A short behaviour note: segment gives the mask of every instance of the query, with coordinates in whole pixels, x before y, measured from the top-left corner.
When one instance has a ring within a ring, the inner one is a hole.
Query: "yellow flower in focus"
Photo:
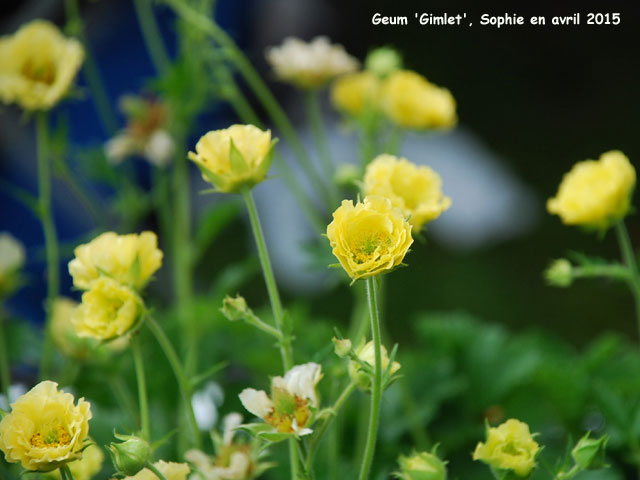
[[[349,55],[341,45],[331,44],[328,38],[320,36],[315,38],[310,42],[306,42],[294,37],[286,38],[281,46],[268,48],[266,56],[268,61],[271,65],[276,75],[282,80],[305,89],[309,89],[321,87],[337,76],[355,71],[358,66],[357,60]]]
[[[527,424],[514,419],[510,419],[499,426],[488,430],[486,443],[479,443],[473,454],[473,459],[483,461],[494,469],[511,470],[518,476],[527,477],[535,466],[535,458],[540,448],[538,443],[534,441]]]
[[[451,201],[449,197],[443,196],[441,188],[442,184],[441,177],[433,170],[426,166],[418,166],[405,159],[386,154],[379,156],[367,166],[364,178],[364,189],[366,195],[380,195],[390,199],[394,207],[398,208],[407,216],[415,231],[420,231],[424,224],[435,219],[444,211],[450,207]]]
[[[75,310],[72,320],[76,332],[79,337],[89,337],[101,340],[109,340],[124,335],[134,326],[142,311],[142,304],[140,299],[132,289],[108,277],[103,276],[93,282],[91,288],[82,294],[82,304]]]
[[[243,188],[250,188],[264,180],[268,172],[272,159],[273,146],[276,142],[271,140],[271,132],[262,130],[252,125],[233,125],[227,129],[211,131],[202,136],[196,145],[196,153],[189,152],[188,157],[200,168],[204,180],[210,182],[218,191],[230,193],[238,192]]]
[[[102,449],[95,444],[92,444],[82,451],[82,458],[69,463],[68,466],[73,476],[73,480],[91,480],[101,469],[105,457]],[[50,478],[54,480],[61,480],[61,476],[59,470],[47,473],[46,478]]]
[[[84,51],[79,41],[65,37],[55,25],[45,20],[34,20],[21,27],[14,35],[0,37],[0,100],[6,104],[16,103],[26,110],[48,110],[57,104],[70,87],[84,59]]]
[[[350,115],[357,116],[369,109],[376,109],[378,106],[378,96],[380,88],[380,81],[377,75],[369,71],[360,72],[349,74],[339,77],[333,84],[330,92],[331,100],[335,108]]]
[[[548,200],[547,205],[549,213],[559,215],[563,223],[569,225],[581,225],[586,227],[602,229],[608,227],[625,216],[629,210],[632,192],[636,182],[636,173],[628,158],[621,151],[610,151],[601,155],[599,160],[586,160],[575,164],[569,172],[565,174],[555,197]]]
[[[353,360],[349,362],[349,374],[352,380],[363,390],[369,390],[371,387],[371,378],[367,373],[363,371],[362,366]],[[374,369],[376,364],[375,359],[375,347],[373,341],[370,341],[356,349],[355,353],[359,360],[369,365]],[[381,365],[383,373],[388,369],[388,375],[390,379],[401,367],[400,363],[395,361],[389,366],[390,359],[387,351],[385,347],[381,344]]]
[[[11,412],[0,421],[0,448],[4,453],[7,461],[13,463],[20,462],[25,469],[45,472],[53,470],[64,464],[81,458],[83,445],[89,430],[88,422],[91,417],[90,404],[81,398],[75,406],[73,395],[58,391],[56,382],[43,381],[13,403]]]
[[[401,263],[413,241],[411,234],[411,226],[406,220],[400,210],[394,208],[390,200],[384,197],[372,195],[365,198],[363,202],[359,202],[354,206],[352,200],[343,200],[342,204],[333,214],[333,221],[327,226],[327,234],[333,253],[349,276],[354,280],[369,277],[392,270]]]
[[[455,99],[448,89],[436,86],[416,72],[405,70],[397,70],[389,75],[384,81],[381,91],[381,102],[383,110],[390,119],[399,126],[418,129],[437,128],[446,128],[454,126],[457,122],[456,105]]]
[[[152,464],[167,480],[186,480],[190,472],[190,467],[184,463],[166,462],[161,460]],[[145,468],[133,476],[127,476],[123,479],[130,480],[160,480],[152,471],[147,468]]]
[[[75,257],[69,264],[69,272],[73,278],[74,286],[83,289],[91,288],[92,283],[104,274],[124,285],[128,285],[135,289],[140,289],[144,287],[151,277],[162,265],[163,252],[157,248],[157,238],[154,232],[147,231],[137,234],[119,235],[113,232],[107,232],[100,235],[88,243],[79,246],[74,250]]]

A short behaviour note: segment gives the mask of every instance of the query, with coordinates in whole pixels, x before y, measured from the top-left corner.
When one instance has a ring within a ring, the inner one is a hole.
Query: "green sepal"
[[[230,140],[230,147],[229,158],[230,162],[231,170],[234,175],[243,176],[248,174],[250,170],[245,158],[242,154],[237,148],[232,138]]]

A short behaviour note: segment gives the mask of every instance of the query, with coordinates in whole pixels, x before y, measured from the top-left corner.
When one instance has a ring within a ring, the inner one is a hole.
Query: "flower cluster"
[[[84,290],[81,305],[76,309],[72,320],[78,336],[107,340],[118,337],[126,333],[135,325],[143,309],[143,303],[137,292],[145,286],[151,277],[161,266],[163,254],[157,247],[157,236],[152,232],[144,232],[140,234],[119,235],[113,232],[106,232],[87,244],[81,245],[75,249],[75,257],[69,264],[69,271],[73,279],[74,286]]]

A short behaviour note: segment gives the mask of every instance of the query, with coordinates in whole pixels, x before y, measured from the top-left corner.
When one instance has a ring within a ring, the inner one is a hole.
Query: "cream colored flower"
[[[105,457],[101,448],[95,444],[92,444],[83,450],[82,457],[81,459],[70,462],[68,465],[74,480],[91,480],[96,474],[100,472]],[[51,478],[57,480],[61,480],[61,475],[59,470],[56,470],[47,474],[47,478]]]
[[[69,89],[84,59],[84,51],[79,41],[64,37],[56,25],[44,20],[34,20],[22,26],[14,35],[0,37],[0,100],[6,104],[16,103],[26,110],[47,110],[56,105]]]
[[[418,129],[437,128],[446,128],[454,126],[457,122],[456,103],[454,98],[448,89],[436,86],[416,72],[405,70],[397,70],[389,75],[384,81],[381,92],[381,102],[383,110],[390,119],[399,126]]]
[[[217,190],[228,193],[237,192],[244,188],[250,188],[264,180],[271,164],[273,144],[270,131],[263,131],[252,125],[233,125],[227,129],[211,131],[202,136],[196,145],[196,153],[188,152],[189,159],[195,162],[202,172],[203,179],[211,183]]]
[[[355,71],[358,66],[357,60],[347,54],[341,45],[331,44],[328,38],[320,36],[307,43],[299,39],[291,37],[285,39],[282,45],[278,47],[272,47],[267,50],[266,56],[276,75],[282,80],[302,88],[308,89],[321,87],[335,77]]]
[[[76,332],[79,337],[88,337],[100,340],[109,340],[124,335],[135,325],[142,312],[142,304],[140,299],[132,289],[108,277],[103,276],[92,282],[91,288],[82,295],[82,304],[75,310],[72,320]]]
[[[359,202],[354,206],[351,200],[343,200],[342,204],[333,214],[333,221],[327,226],[327,234],[333,253],[349,276],[354,280],[369,277],[392,270],[402,262],[413,240],[411,234],[411,227],[400,210],[394,208],[390,200],[384,197],[372,195],[365,198],[363,202]]]
[[[248,388],[242,391],[239,397],[244,407],[250,412],[274,427],[278,432],[287,433],[294,433],[301,436],[313,432],[308,426],[312,417],[312,413],[309,407],[318,408],[318,399],[315,387],[322,377],[321,365],[311,362],[309,363],[295,366],[282,377],[278,376],[272,379],[271,388],[271,396],[267,396],[266,392]]]
[[[88,289],[94,281],[103,276],[107,276],[122,284],[137,289],[143,288],[152,276],[162,265],[163,252],[157,248],[157,238],[154,232],[147,231],[137,234],[119,235],[113,232],[103,233],[87,244],[80,245],[74,251],[75,257],[69,264],[69,272],[73,278],[74,286],[83,289]]]
[[[166,462],[161,460],[152,464],[167,480],[186,480],[190,472],[190,467],[184,463]],[[160,480],[152,471],[146,468],[132,476],[123,477],[128,480]]]
[[[350,74],[339,77],[333,84],[331,88],[330,95],[331,100],[335,108],[343,112],[354,116],[358,116],[368,110],[377,110],[379,107],[379,94],[381,86],[381,82],[378,76],[368,70]]]
[[[486,443],[479,443],[473,454],[473,459],[483,461],[495,469],[512,470],[517,476],[527,477],[534,468],[536,456],[540,449],[539,445],[534,441],[527,424],[514,419],[510,419],[499,426],[488,430]]]
[[[18,272],[24,264],[26,256],[24,246],[9,233],[3,232],[0,235],[0,297],[10,295],[16,289],[19,284]]]
[[[75,406],[73,394],[58,392],[56,383],[49,381],[43,381],[13,403],[11,412],[0,421],[0,449],[4,452],[6,460],[13,463],[20,462],[25,469],[46,472],[57,468],[61,465],[81,458],[83,445],[89,430],[88,422],[91,417],[90,404],[81,398]]]
[[[399,208],[409,220],[413,227],[413,231],[418,232],[428,222],[435,219],[451,206],[451,199],[442,194],[442,181],[438,173],[427,166],[418,166],[405,159],[386,154],[379,156],[367,166],[364,178],[364,189],[366,195],[379,195],[390,199],[394,207]]]
[[[351,378],[358,386],[364,390],[369,390],[371,386],[371,380],[370,375],[363,371],[363,367],[353,360],[349,362],[349,374]],[[373,341],[369,341],[358,348],[355,353],[359,360],[367,364],[373,369],[375,368],[375,347]],[[388,369],[388,375],[390,379],[401,367],[400,363],[395,361],[389,366],[390,359],[387,351],[385,347],[381,344],[381,366],[383,373]]]
[[[570,171],[564,177],[557,192],[556,196],[548,200],[547,208],[550,213],[559,215],[564,223],[570,225],[581,225],[586,227],[602,229],[606,228],[624,217],[629,211],[632,193],[636,182],[636,173],[634,168],[627,157],[621,151],[610,151],[601,155],[599,160],[588,160],[576,163]]]

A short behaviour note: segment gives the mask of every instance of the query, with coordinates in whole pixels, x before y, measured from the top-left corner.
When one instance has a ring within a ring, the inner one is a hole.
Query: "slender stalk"
[[[0,312],[0,380],[1,392],[4,396],[8,405],[10,404],[9,391],[11,380],[8,356],[6,345],[4,328],[7,316]]]
[[[44,339],[40,367],[40,379],[50,378],[53,347],[50,328],[53,304],[59,293],[59,249],[52,208],[51,179],[50,159],[48,149],[48,120],[45,112],[39,112],[36,116],[38,179],[38,188],[39,192],[38,207],[44,234],[46,257],[47,279],[47,296],[45,308],[46,312],[44,330]]]
[[[131,342],[132,351],[136,373],[138,393],[140,422],[141,425],[142,435],[145,440],[150,441],[150,426],[148,402],[144,364],[140,344],[140,340],[137,335],[134,335]]]
[[[198,427],[192,405],[191,400],[191,390],[189,382],[173,346],[163,330],[157,322],[151,316],[147,316],[145,322],[156,338],[171,366],[177,381],[186,410],[192,433],[193,444],[197,449],[201,449],[201,440]]]
[[[332,423],[338,412],[343,405],[355,390],[356,388],[356,383],[351,382],[342,392],[332,407],[333,414],[323,419],[323,420],[315,430],[313,436],[310,441],[309,447],[309,451],[307,459],[308,468],[310,469],[316,452],[322,438],[327,429]]]
[[[293,358],[289,333],[284,331],[284,314],[280,298],[263,234],[254,200],[250,189],[243,189],[242,194],[246,204],[261,264],[277,330],[281,333],[282,339],[279,343],[282,361],[285,373],[293,366]],[[300,472],[300,466],[298,462],[298,447],[295,439],[289,439],[289,451],[291,475],[292,480],[296,480]]]
[[[68,20],[72,25],[73,30],[75,34],[80,40],[83,45],[85,52],[85,61],[83,67],[100,120],[107,134],[111,136],[116,133],[118,126],[117,118],[110,101],[97,64],[93,56],[86,37],[84,25],[78,5],[77,0],[65,0],[65,9]]]
[[[367,279],[367,290],[371,323],[372,336],[374,344],[374,357],[375,361],[374,372],[371,393],[371,404],[369,426],[366,444],[359,476],[359,480],[364,480],[368,478],[375,451],[379,419],[382,390],[382,378],[381,345],[380,324],[377,304],[375,284],[375,277],[371,277]]]
[[[167,480],[165,476],[150,462],[147,462],[146,468],[148,469],[156,475],[159,480]]]
[[[213,21],[195,10],[185,3],[177,0],[163,0],[172,7],[177,14],[192,25],[209,35],[212,39],[222,47],[224,53],[253,91],[291,148],[309,179],[324,197],[327,205],[331,206],[331,200],[327,186],[321,180],[313,165],[305,147],[288,117],[265,83],[246,57],[229,35]]]
[[[623,260],[629,271],[631,277],[628,283],[634,298],[635,303],[637,327],[640,335],[640,275],[636,258],[624,221],[620,220],[615,227],[617,237]]]
[[[133,3],[135,8],[136,14],[143,38],[155,69],[159,74],[167,71],[171,62],[165,48],[159,28],[155,18],[152,5],[150,0],[134,0]]]
[[[309,123],[314,139],[318,153],[324,169],[324,173],[328,183],[332,205],[337,206],[340,200],[339,195],[334,180],[334,166],[332,161],[332,157],[322,116],[318,93],[317,90],[309,90],[305,92],[306,108]]]
[[[568,480],[574,477],[583,470],[582,469],[579,465],[575,464],[568,472],[562,471],[558,473],[558,474],[554,476],[554,480]]]
[[[63,464],[59,469],[63,480],[74,480],[73,474],[67,464]]]

